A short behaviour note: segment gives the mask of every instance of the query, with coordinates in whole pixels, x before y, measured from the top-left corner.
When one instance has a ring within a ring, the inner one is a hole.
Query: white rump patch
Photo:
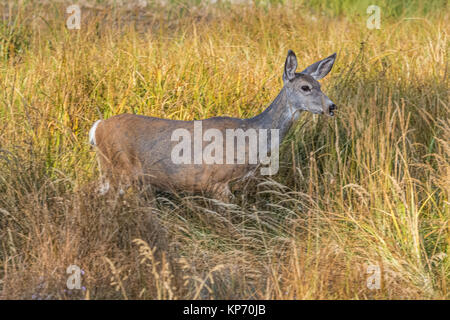
[[[90,144],[95,146],[96,145],[96,141],[95,136],[96,129],[98,125],[101,121],[102,120],[97,120],[93,125],[90,130],[89,133],[89,142]]]

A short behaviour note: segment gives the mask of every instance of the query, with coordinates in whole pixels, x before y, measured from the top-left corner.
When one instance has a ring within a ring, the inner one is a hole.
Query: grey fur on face
[[[300,73],[295,72],[298,64],[296,54],[291,50],[289,50],[286,60],[283,75],[284,87],[286,91],[287,99],[290,106],[296,110],[307,111],[317,114],[325,113],[330,115],[334,115],[334,110],[338,107],[321,91],[321,87],[318,81],[327,75],[331,70],[336,58],[336,53],[309,66]]]

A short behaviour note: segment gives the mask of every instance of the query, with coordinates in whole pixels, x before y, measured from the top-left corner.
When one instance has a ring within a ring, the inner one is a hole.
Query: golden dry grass
[[[342,12],[335,16],[308,8],[303,3],[267,6],[152,6],[139,10],[105,6],[83,8],[81,30],[66,30],[65,2],[51,5],[26,2],[2,4],[0,80],[0,298],[15,299],[327,299],[449,299],[449,247],[450,131],[448,93],[448,10],[419,15],[383,17],[381,30],[367,30],[364,10],[359,17]],[[126,112],[176,119],[199,119],[217,115],[249,117],[261,112],[280,91],[283,62],[288,48],[296,51],[301,67],[338,51],[337,63],[321,88],[340,107],[334,119],[304,114],[283,145],[280,174],[270,179],[256,179],[235,189],[236,200],[226,205],[199,195],[159,193],[155,203],[131,191],[123,199],[112,196],[100,197],[94,192],[99,174],[94,153],[88,144],[87,133],[94,120]],[[66,290],[66,268],[74,263],[85,271],[81,281],[86,290]],[[370,290],[366,284],[370,264],[381,267],[381,289]]]

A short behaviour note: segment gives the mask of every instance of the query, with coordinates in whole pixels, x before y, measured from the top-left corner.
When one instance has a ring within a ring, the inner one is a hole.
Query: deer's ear
[[[311,75],[315,80],[319,80],[323,78],[329,73],[333,66],[336,58],[336,52],[328,57],[315,63],[311,65],[301,72],[302,73]]]
[[[289,50],[288,53],[285,63],[284,71],[283,76],[283,81],[286,82],[286,81],[291,80],[295,78],[295,72],[297,68],[297,59],[295,53],[291,50]]]

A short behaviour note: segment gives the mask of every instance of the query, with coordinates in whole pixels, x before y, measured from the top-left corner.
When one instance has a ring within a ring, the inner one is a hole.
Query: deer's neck
[[[265,129],[279,129],[279,136],[282,141],[293,124],[299,117],[301,111],[297,110],[289,104],[285,88],[283,88],[273,102],[260,114],[250,119],[258,128]]]

